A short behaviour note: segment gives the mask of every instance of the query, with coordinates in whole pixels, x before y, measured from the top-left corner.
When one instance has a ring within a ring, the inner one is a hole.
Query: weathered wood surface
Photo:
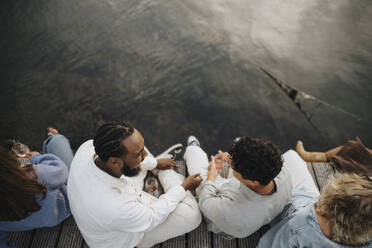
[[[238,243],[237,243],[239,248],[248,247],[256,247],[257,244],[263,232],[262,233],[261,229],[256,232],[248,237],[243,239],[237,239]]]
[[[16,245],[20,247],[18,248],[28,248],[32,242],[33,234],[36,231],[34,230],[30,230],[32,231],[17,232],[11,233],[8,241],[9,245]]]
[[[188,248],[206,248],[211,247],[211,232],[210,234],[207,230],[207,225],[205,219],[203,219],[203,220],[199,227],[188,234]]]
[[[312,167],[314,171],[318,185],[319,189],[321,190],[327,183],[327,182],[335,172],[333,168],[327,163],[312,163]]]
[[[45,247],[57,247],[59,238],[62,225],[62,223],[54,227],[44,228],[37,229],[34,234],[32,242],[30,247],[32,248]]]
[[[54,247],[58,248],[67,247],[76,247],[88,248],[79,231],[73,218],[71,216],[61,224],[51,228],[43,228],[35,230],[23,232],[15,232],[10,235],[9,244],[12,245],[17,245],[21,248],[45,248]],[[255,248],[260,238],[269,227],[265,226],[247,238],[241,239],[226,240],[220,235],[208,232],[205,220],[202,223],[197,229],[187,234],[167,241],[153,247],[156,248],[235,248]],[[316,183],[320,189],[326,184],[328,179],[334,174],[333,168],[326,163],[308,163],[308,168]],[[176,161],[177,166],[176,169],[180,174],[186,175],[186,169],[184,161]],[[228,168],[225,168],[222,173],[222,177],[226,177],[228,172]]]
[[[236,239],[228,240],[223,238],[221,235],[217,234],[213,234],[213,238],[212,239],[213,243],[213,247],[216,248],[237,248],[237,244]]]
[[[77,226],[72,216],[66,220],[64,222],[62,226],[60,238],[58,243],[57,248],[66,248],[64,247],[73,248],[80,248],[84,242],[84,240],[80,232],[79,231]]]

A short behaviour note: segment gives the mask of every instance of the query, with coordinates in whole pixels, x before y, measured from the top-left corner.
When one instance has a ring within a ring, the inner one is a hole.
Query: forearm
[[[210,203],[218,198],[217,193],[217,189],[215,183],[207,180],[208,181],[203,182],[201,186],[201,190],[199,196],[199,202],[200,208],[208,209],[208,205],[210,205]]]
[[[158,200],[151,204],[151,206],[150,206],[153,210],[154,211],[152,220],[150,225],[147,229],[146,231],[150,231],[151,230],[163,222],[168,218],[169,214],[173,212],[178,205],[184,198],[186,196],[186,192],[182,186],[174,186],[166,193],[160,196]]]

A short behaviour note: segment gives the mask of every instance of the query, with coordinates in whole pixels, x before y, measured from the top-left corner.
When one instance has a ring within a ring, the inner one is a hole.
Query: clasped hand
[[[218,151],[220,152],[214,156],[211,156],[211,160],[208,167],[208,173],[207,180],[210,181],[215,182],[218,175],[220,171],[223,167],[224,162],[226,162],[230,164],[230,160],[229,155],[227,152]]]

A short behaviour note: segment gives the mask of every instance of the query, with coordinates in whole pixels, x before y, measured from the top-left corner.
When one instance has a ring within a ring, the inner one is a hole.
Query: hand
[[[213,156],[211,156],[211,161],[208,167],[208,173],[207,180],[210,181],[215,182],[220,170],[223,168],[223,162],[222,160],[218,160]]]
[[[202,180],[202,178],[199,173],[192,175],[186,178],[182,184],[183,188],[184,186],[185,191],[190,190],[190,191],[196,189],[198,187]]]
[[[30,152],[26,154],[26,158],[28,158],[29,159],[32,155],[37,154],[39,154],[39,152],[32,151],[34,152]]]
[[[219,149],[218,154],[215,155],[216,160],[222,160],[222,161],[227,163],[230,164],[231,164],[230,154],[227,152],[223,152],[220,150]]]
[[[174,168],[175,164],[174,160],[169,158],[161,158],[163,159],[158,159],[157,162],[157,166],[156,168],[161,170],[172,169]]]

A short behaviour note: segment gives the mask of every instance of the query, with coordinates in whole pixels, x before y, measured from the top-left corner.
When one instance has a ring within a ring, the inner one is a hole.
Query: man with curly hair
[[[245,137],[238,138],[233,142],[229,153],[220,151],[216,155],[211,157],[211,162],[209,163],[207,155],[201,148],[199,142],[193,135],[188,138],[188,145],[184,157],[190,174],[199,173],[203,177],[203,181],[196,192],[199,196],[199,206],[208,223],[208,229],[213,232],[222,234],[227,238],[241,238],[246,237],[259,230],[262,226],[271,222],[283,209],[290,199],[293,187],[302,187],[309,195],[318,196],[319,192],[308,170],[306,164],[295,151],[290,150],[282,155],[278,147],[269,141],[255,138]],[[219,174],[224,162],[228,163],[230,168],[228,178],[223,178]]]

